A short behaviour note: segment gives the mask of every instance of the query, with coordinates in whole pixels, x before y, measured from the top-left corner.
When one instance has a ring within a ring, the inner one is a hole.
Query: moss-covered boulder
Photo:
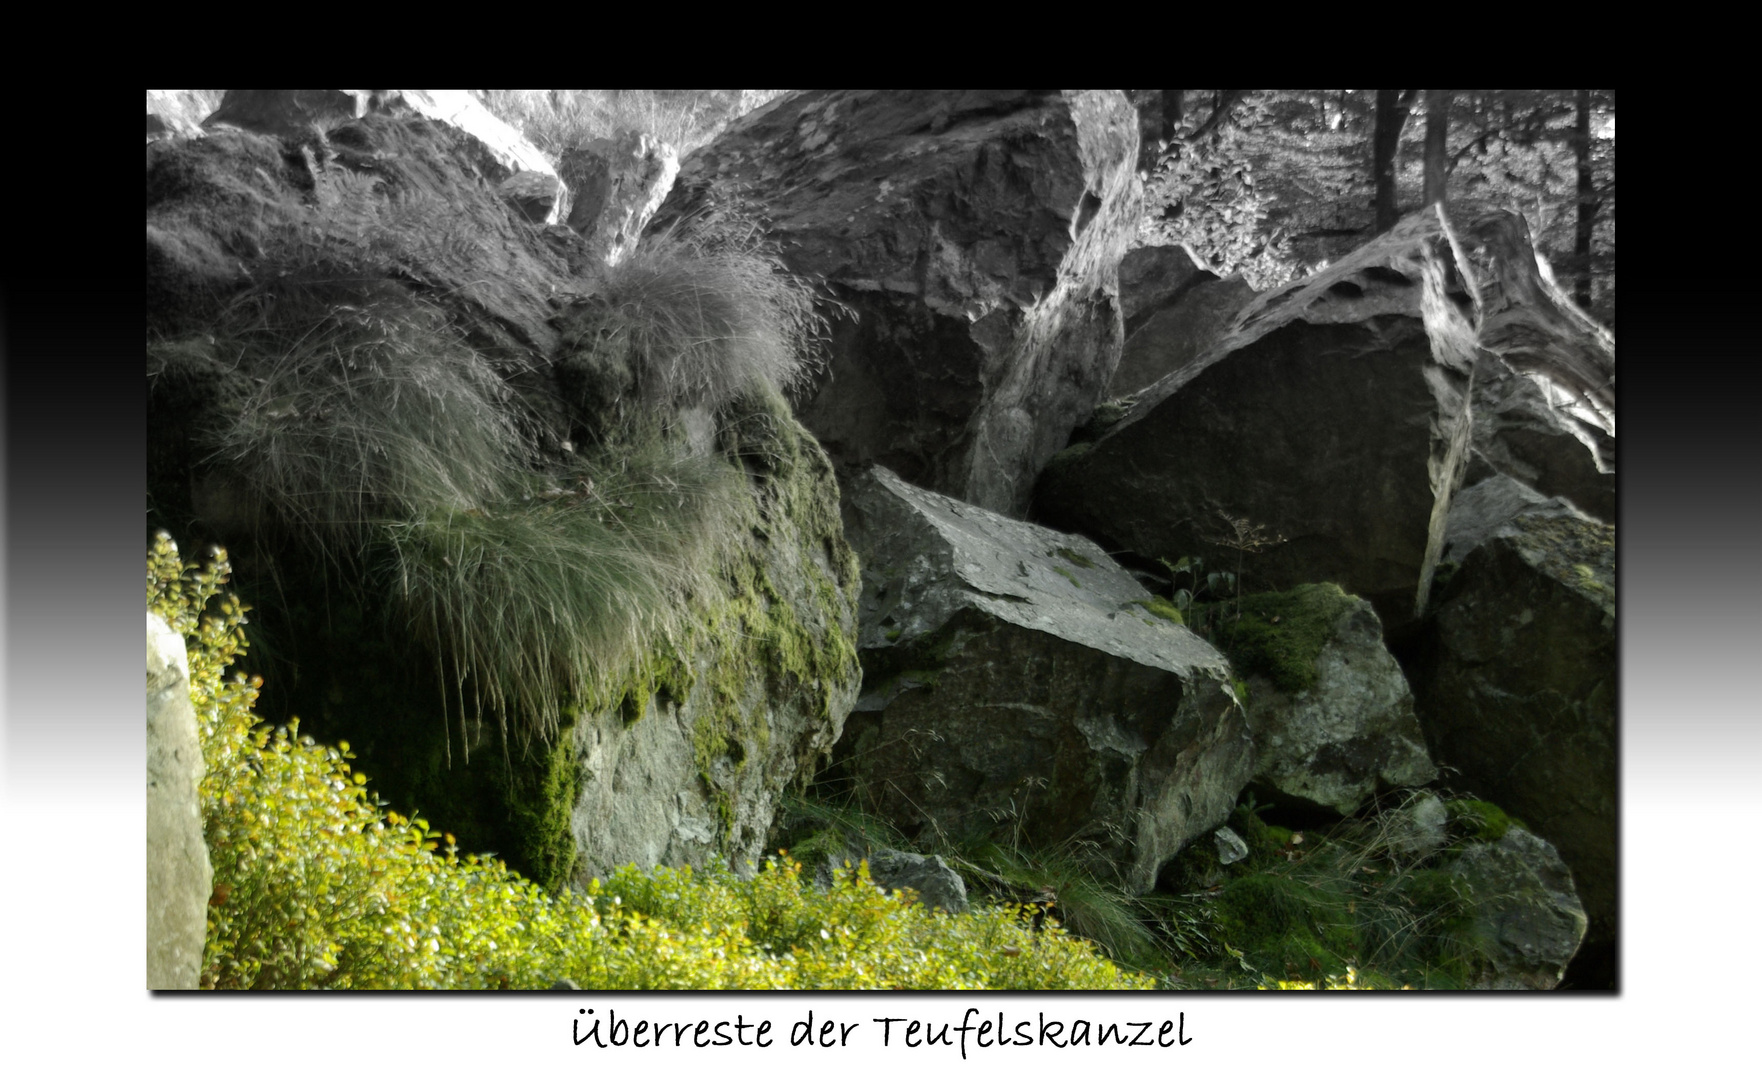
[[[1201,614],[1215,625],[1214,635],[1248,686],[1247,713],[1256,748],[1255,780],[1262,797],[1348,815],[1378,790],[1424,785],[1437,777],[1415,714],[1406,677],[1384,644],[1380,620],[1367,600],[1347,595],[1336,585],[1319,583],[1280,593],[1257,594],[1207,607]]]
[[[569,229],[536,223],[497,186],[507,170],[482,140],[443,121],[379,113],[269,134],[230,130],[152,143],[147,161],[149,522],[192,546],[218,540],[231,551],[239,593],[252,605],[252,664],[266,676],[263,714],[331,743],[347,740],[386,804],[456,836],[463,851],[492,851],[547,887],[631,861],[739,865],[758,859],[778,794],[830,748],[859,683],[853,637],[858,567],[842,535],[831,463],[794,419],[779,390],[811,365],[812,293],[754,245],[683,234],[609,268]]]
[[[1467,886],[1472,913],[1458,930],[1462,946],[1475,957],[1471,985],[1483,989],[1553,989],[1559,985],[1569,964],[1585,939],[1588,921],[1567,866],[1549,843],[1521,828],[1511,826],[1497,841],[1470,843],[1448,867],[1448,872]]]
[[[1586,963],[1601,954],[1605,976],[1612,980],[1617,926],[1617,689],[1615,529],[1549,503],[1540,503],[1486,529],[1479,544],[1466,552],[1438,598],[1435,615],[1410,664],[1417,711],[1438,762],[1458,769],[1461,783],[1519,817],[1554,846],[1570,868],[1590,920]]]
[[[1147,891],[1164,861],[1223,820],[1251,772],[1251,746],[1223,656],[1179,623],[1179,613],[1155,600],[1093,542],[1014,520],[910,485],[878,466],[852,483],[845,502],[846,531],[865,563],[860,640],[865,682],[826,779],[846,783],[859,808],[886,818],[910,839],[989,841],[1019,848],[1067,848],[1105,877]]]

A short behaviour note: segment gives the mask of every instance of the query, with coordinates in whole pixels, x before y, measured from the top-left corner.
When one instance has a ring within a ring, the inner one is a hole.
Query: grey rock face
[[[1237,314],[1257,295],[1239,274],[1223,281],[1206,272],[1201,280],[1152,313],[1138,326],[1130,330],[1119,363],[1108,396],[1118,397],[1136,393],[1193,362],[1228,332]]]
[[[1201,268],[1185,248],[1177,245],[1152,245],[1132,249],[1122,258],[1118,272],[1121,307],[1128,335],[1136,331],[1146,320],[1198,284],[1218,280],[1215,274]]]
[[[1560,404],[1556,404],[1542,384],[1517,372],[1488,352],[1477,363],[1474,390],[1475,447],[1488,466],[1545,496],[1563,498],[1581,512],[1610,523],[1615,523],[1616,478],[1611,466],[1599,463],[1599,456],[1607,453],[1600,438],[1588,438],[1583,424],[1575,421]]]
[[[198,786],[205,772],[195,714],[190,698],[188,663],[183,639],[158,616],[147,614],[147,984],[150,989],[196,989],[198,982],[205,937],[207,908],[212,889],[212,869],[203,835]]]
[[[823,278],[856,318],[835,318],[830,369],[807,396],[801,418],[844,469],[881,463],[916,484],[992,509],[1019,513],[1027,504],[1035,476],[1105,393],[1123,340],[1115,275],[1139,214],[1136,115],[1121,91],[912,91],[811,91],[788,96],[743,118],[684,161],[678,181],[651,230],[693,211],[713,184],[739,183],[764,208],[786,263],[797,273]]]
[[[829,753],[858,694],[862,676],[848,643],[856,636],[857,581],[835,518],[836,486],[829,460],[792,420],[778,420],[791,429],[799,457],[785,466],[792,476],[788,491],[767,490],[761,501],[764,516],[754,524],[753,556],[771,593],[756,601],[783,610],[827,661],[818,674],[811,677],[764,650],[744,653],[751,665],[729,664],[730,642],[720,635],[707,635],[690,660],[696,675],[683,701],[657,693],[634,723],[618,706],[578,721],[574,732],[582,771],[581,790],[572,817],[580,879],[633,862],[642,865],[729,865],[738,873],[760,862],[782,792]],[[759,632],[758,626],[736,623],[738,633]]]
[[[1384,646],[1381,624],[1371,606],[1360,598],[1348,598],[1315,660],[1315,685],[1289,694],[1263,676],[1250,673],[1248,715],[1256,746],[1256,781],[1276,793],[1273,797],[1349,815],[1377,790],[1422,785],[1438,776],[1413,709],[1413,698],[1402,669]],[[1306,586],[1305,591],[1334,589],[1330,586]]]
[[[1439,599],[1435,619],[1426,635],[1413,682],[1419,716],[1437,759],[1460,770],[1463,783],[1517,816],[1554,845],[1571,870],[1591,921],[1590,940],[1600,946],[1615,941],[1617,921],[1616,606],[1614,528],[1545,503],[1540,509],[1510,518],[1466,554]],[[1486,491],[1486,504],[1512,488],[1504,481]],[[1484,516],[1464,520],[1485,524]]]
[[[1203,354],[1139,394],[1137,405],[1088,451],[1061,458],[1044,478],[1035,504],[1037,517],[1057,527],[1082,529],[1146,556],[1234,561],[1223,513],[1246,519],[1287,540],[1248,558],[1244,567],[1261,589],[1330,580],[1371,601],[1392,633],[1409,628],[1426,601],[1452,497],[1462,482],[1476,435],[1471,410],[1473,373],[1489,364],[1547,380],[1590,403],[1577,410],[1558,410],[1584,433],[1607,419],[1612,447],[1613,414],[1601,405],[1613,370],[1602,366],[1602,338],[1561,314],[1539,287],[1536,262],[1509,215],[1490,215],[1453,230],[1430,213],[1415,215],[1320,274],[1255,298],[1238,316],[1233,330]],[[1482,427],[1513,444],[1515,421]],[[1526,345],[1525,325],[1540,337]]]
[[[864,690],[834,754],[834,768],[853,782],[860,802],[879,811],[907,834],[980,835],[1035,847],[1073,842],[1092,854],[1097,869],[1141,891],[1152,887],[1157,869],[1191,840],[1222,823],[1251,772],[1252,748],[1244,721],[1228,695],[1229,665],[1207,642],[1143,608],[1150,595],[1092,542],[1010,519],[916,488],[877,466],[848,487],[845,503],[845,533],[866,564],[858,641],[865,671]]]
[[[616,264],[634,250],[646,224],[665,200],[679,171],[679,158],[673,149],[650,135],[626,131],[614,138],[596,139],[563,153],[559,166],[564,181],[574,194],[567,216],[567,225],[588,239],[591,250],[608,264]]]
[[[938,856],[926,856],[902,851],[884,850],[869,856],[871,881],[889,892],[905,888],[916,891],[920,902],[928,907],[939,908],[953,914],[963,913],[969,908],[964,880]]]
[[[1464,880],[1472,890],[1473,936],[1478,951],[1489,957],[1489,969],[1481,973],[1478,986],[1485,989],[1553,989],[1560,983],[1567,965],[1586,938],[1587,916],[1574,889],[1573,875],[1548,842],[1520,828],[1512,827],[1498,842],[1470,844],[1449,870]]]

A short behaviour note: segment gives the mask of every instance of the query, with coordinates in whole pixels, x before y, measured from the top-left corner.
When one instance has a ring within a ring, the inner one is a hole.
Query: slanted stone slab
[[[1017,514],[1026,508],[1036,475],[1104,395],[1124,339],[1117,293],[1117,269],[1139,219],[1137,116],[1122,92],[1111,90],[834,90],[795,93],[737,120],[717,139],[688,156],[650,231],[697,211],[713,193],[735,185],[763,211],[785,263],[797,273],[823,279],[844,307],[834,310],[830,367],[805,397],[800,417],[843,469],[883,464],[911,482],[990,508]]]
[[[849,780],[861,805],[888,818],[908,836],[979,836],[1032,848],[1070,844],[1098,870],[1141,892],[1152,887],[1158,868],[1188,842],[1223,823],[1252,770],[1252,747],[1242,713],[1231,700],[1229,663],[1211,645],[1153,610],[1153,597],[1093,542],[1008,518],[908,484],[878,466],[851,483],[845,496],[845,532],[865,564],[858,647],[865,671],[863,692],[834,754],[833,774]]]

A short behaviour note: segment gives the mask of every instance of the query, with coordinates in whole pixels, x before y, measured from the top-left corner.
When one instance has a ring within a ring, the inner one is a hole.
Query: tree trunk
[[[1591,163],[1590,90],[1577,90],[1574,139],[1577,167],[1577,222],[1574,257],[1575,279],[1573,297],[1579,307],[1589,310],[1592,296],[1592,272],[1591,249],[1594,225],[1601,204],[1595,195]]]
[[[1376,102],[1376,125],[1373,137],[1373,159],[1375,231],[1379,234],[1391,228],[1399,219],[1396,197],[1396,159],[1401,133],[1417,91],[1378,90]]]
[[[1425,99],[1427,121],[1425,143],[1423,203],[1428,206],[1447,203],[1447,154],[1446,139],[1448,128],[1448,113],[1452,90],[1427,90]]]

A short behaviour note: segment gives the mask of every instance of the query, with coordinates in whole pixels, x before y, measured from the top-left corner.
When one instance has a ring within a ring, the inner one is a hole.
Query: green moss
[[[1078,567],[1089,569],[1094,568],[1096,564],[1091,560],[1068,547],[1060,547],[1056,549],[1056,553]]]
[[[1513,818],[1495,804],[1481,800],[1461,799],[1446,803],[1448,821],[1455,831],[1472,841],[1495,842],[1501,839],[1513,824],[1526,829],[1522,822]]]
[[[1082,588],[1082,584],[1073,573],[1061,567],[1053,566],[1052,569],[1065,578],[1075,587]]]
[[[1180,609],[1168,600],[1160,597],[1152,596],[1147,598],[1139,599],[1132,602],[1159,618],[1178,625],[1184,625],[1185,621]]]
[[[1239,619],[1235,617],[1237,605],[1232,601],[1207,606],[1209,616],[1217,621],[1216,641],[1239,672],[1264,675],[1280,689],[1291,694],[1310,688],[1316,679],[1315,660],[1332,637],[1339,618],[1357,602],[1334,584],[1303,585],[1287,592],[1258,594],[1241,598]]]

